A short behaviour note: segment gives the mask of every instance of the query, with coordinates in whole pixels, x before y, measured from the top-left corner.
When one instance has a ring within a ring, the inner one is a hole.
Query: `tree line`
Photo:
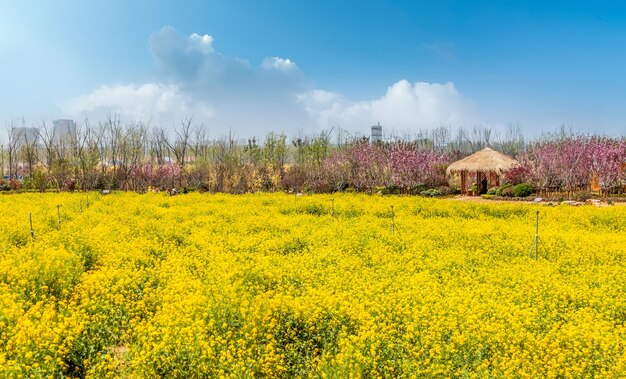
[[[92,124],[87,120],[63,136],[44,122],[34,126],[37,138],[16,138],[16,125],[12,122],[7,129],[8,143],[0,145],[0,167],[4,185],[41,190],[82,190],[105,189],[144,192],[151,187],[160,188],[193,187],[204,191],[238,193],[282,190],[328,192],[352,188],[357,191],[371,191],[380,187],[409,192],[449,185],[444,170],[452,162],[488,146],[519,159],[522,165],[510,175],[511,180],[528,182],[538,189],[576,190],[588,187],[593,176],[599,176],[599,182],[608,188],[617,188],[624,179],[623,163],[626,158],[626,139],[578,135],[563,129],[558,133],[544,136],[536,141],[526,141],[518,125],[510,124],[501,133],[486,127],[452,129],[448,127],[425,130],[413,135],[390,136],[384,142],[371,144],[367,136],[346,133],[340,129],[290,139],[283,133],[270,132],[262,138],[251,138],[241,141],[232,133],[216,138],[210,138],[208,129],[189,118],[184,119],[170,131],[140,123],[124,124],[117,117],[108,117],[105,121]]]

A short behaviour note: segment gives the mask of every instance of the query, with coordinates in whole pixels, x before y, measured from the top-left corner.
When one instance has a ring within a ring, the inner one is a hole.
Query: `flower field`
[[[116,193],[105,196],[77,194],[29,194],[0,196],[0,378],[43,377],[116,377],[139,378],[253,377],[617,377],[626,371],[626,207],[553,207],[523,204],[478,204],[410,197],[388,197],[348,194],[303,196],[280,194],[217,195],[193,194],[170,197],[163,194]],[[529,255],[533,241],[536,209],[540,211],[539,259]],[[28,212],[32,212],[34,239],[30,232]],[[392,207],[396,232],[391,234]]]

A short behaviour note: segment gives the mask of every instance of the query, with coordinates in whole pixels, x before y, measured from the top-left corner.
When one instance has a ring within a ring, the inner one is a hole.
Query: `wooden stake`
[[[531,257],[534,249],[535,260],[536,259],[537,261],[538,257],[538,249],[540,241],[538,232],[539,230],[539,210],[537,210],[536,213],[536,231],[532,246],[530,250],[529,254]]]
[[[391,219],[392,217],[391,229],[392,235],[394,234],[395,230],[395,220],[394,207],[392,204],[391,209]]]
[[[32,213],[30,212],[29,211],[30,228],[30,233],[33,240],[35,239],[35,236],[33,228],[32,217]]]
[[[538,231],[539,221],[538,223],[539,215],[539,210],[537,210],[536,213],[536,226],[535,245],[535,259],[538,259],[538,252],[539,236]]]
[[[57,205],[56,208],[57,206],[58,218],[58,229],[60,229],[61,221],[60,209],[61,205]]]

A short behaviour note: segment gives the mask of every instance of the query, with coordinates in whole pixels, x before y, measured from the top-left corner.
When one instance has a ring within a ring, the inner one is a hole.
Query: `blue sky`
[[[355,132],[366,132],[372,123],[380,122],[386,130],[405,134],[444,125],[453,129],[481,125],[499,129],[510,123],[518,124],[529,137],[564,125],[579,131],[621,135],[626,131],[626,2],[528,1],[431,1],[427,2],[301,1],[193,1],[180,2],[146,1],[0,1],[0,121],[4,124],[24,118],[27,124],[67,117],[95,122],[114,112],[125,122],[148,121],[154,126],[169,128],[183,117],[193,117],[196,123],[205,125],[214,137],[232,129],[242,136],[261,135],[272,129],[293,135],[340,127]]]

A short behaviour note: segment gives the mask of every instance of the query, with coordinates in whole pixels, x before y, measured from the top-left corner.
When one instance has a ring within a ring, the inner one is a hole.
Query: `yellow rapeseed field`
[[[618,377],[626,374],[626,207],[555,207],[521,204],[477,204],[409,197],[388,197],[348,194],[303,196],[280,194],[220,195],[198,194],[179,195],[116,193],[105,196],[91,195],[77,194],[28,194],[0,196],[0,378],[116,377],[141,378],[252,377],[504,377],[525,378]],[[539,259],[528,255],[533,241],[536,209],[540,211]],[[30,235],[29,212],[32,212],[34,238]],[[392,205],[396,232],[391,234]]]

